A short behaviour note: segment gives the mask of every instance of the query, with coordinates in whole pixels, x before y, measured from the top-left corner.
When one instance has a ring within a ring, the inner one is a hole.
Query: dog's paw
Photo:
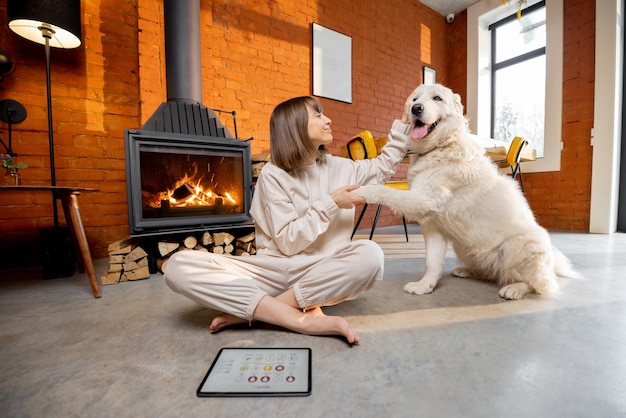
[[[432,293],[436,283],[429,283],[423,280],[416,282],[411,282],[406,284],[403,289],[405,292],[417,295],[422,295]]]
[[[505,286],[500,289],[499,293],[500,297],[510,300],[518,300],[524,297],[528,293],[532,292],[532,288],[526,283],[520,282],[516,282]]]
[[[382,197],[387,190],[385,185],[364,185],[353,191],[353,193],[364,198],[369,203],[379,204],[382,203]]]
[[[457,267],[452,270],[451,275],[458,278],[470,278],[471,276],[471,270],[467,268],[463,267]]]
[[[477,273],[474,269],[467,267],[457,267],[452,270],[451,275],[458,278],[474,278],[478,277]]]

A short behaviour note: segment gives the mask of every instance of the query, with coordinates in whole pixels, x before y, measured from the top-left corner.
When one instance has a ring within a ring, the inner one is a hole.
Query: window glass
[[[492,50],[491,83],[492,89],[491,118],[491,134],[493,138],[510,143],[515,136],[523,136],[536,151],[538,158],[543,158],[544,152],[546,70],[546,14],[545,3],[542,2],[524,11],[519,19],[515,15],[507,17],[491,25],[492,37]]]
[[[495,62],[500,63],[507,60],[546,46],[546,15],[545,6],[538,10],[525,14],[519,19],[515,19],[496,27],[496,49]]]
[[[538,157],[543,157],[543,147],[545,112],[545,55],[499,70],[496,74],[495,85],[496,93],[494,107],[494,139],[510,142],[516,136],[524,137],[532,148],[536,149]]]

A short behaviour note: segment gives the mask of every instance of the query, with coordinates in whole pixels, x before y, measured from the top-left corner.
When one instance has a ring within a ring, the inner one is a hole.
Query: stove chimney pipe
[[[214,111],[202,105],[202,73],[200,41],[200,0],[164,0],[164,20],[167,98],[150,117],[141,129],[143,131],[165,132],[178,134],[233,138],[229,131],[217,118]]]
[[[167,101],[191,104],[202,103],[202,72],[200,41],[200,0],[164,0],[165,45],[167,92]]]

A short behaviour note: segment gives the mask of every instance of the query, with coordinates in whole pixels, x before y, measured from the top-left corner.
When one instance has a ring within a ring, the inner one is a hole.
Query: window
[[[521,18],[514,14],[490,25],[491,39],[491,89],[492,93],[491,104],[491,137],[508,143],[516,136],[523,136],[537,152],[537,157],[542,158],[544,154],[545,94],[546,88],[546,11],[544,1],[522,11]]]
[[[531,31],[535,33],[539,30],[545,33],[545,52],[542,57],[536,56],[519,65],[525,76],[510,76],[507,72],[515,71],[511,68],[494,69],[500,64],[512,63],[509,60],[540,48],[535,40],[522,48],[515,49],[511,46],[503,46],[500,52],[492,52],[492,32],[489,28],[506,20],[510,15],[512,25],[520,25],[515,15],[516,9],[509,4],[494,7],[494,0],[480,0],[468,8],[468,26],[467,87],[466,110],[471,132],[482,137],[494,137],[496,124],[492,117],[493,92],[500,87],[492,83],[492,71],[499,72],[495,80],[506,87],[523,89],[524,97],[532,98],[537,105],[526,105],[527,110],[534,111],[538,106],[544,109],[542,138],[544,147],[539,146],[538,154],[544,157],[528,163],[523,163],[524,172],[560,171],[562,142],[563,60],[563,0],[551,0],[547,1],[527,0],[526,14],[544,8],[545,18],[537,21],[545,20],[544,24]],[[545,68],[545,80],[525,75],[533,70],[527,68],[533,65]],[[521,120],[521,115],[517,122],[519,129],[530,129],[530,125]],[[531,92],[531,88],[538,88],[544,86],[543,92]],[[543,103],[534,96],[542,95]],[[498,58],[492,62],[496,53]],[[528,136],[533,134],[523,133]]]

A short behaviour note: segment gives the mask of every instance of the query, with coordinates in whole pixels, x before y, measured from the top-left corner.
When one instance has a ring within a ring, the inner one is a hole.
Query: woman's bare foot
[[[226,327],[241,324],[248,322],[246,319],[243,319],[230,314],[225,313],[221,313],[214,318],[211,322],[210,327],[210,332],[213,333],[217,332]]]
[[[290,288],[284,293],[275,298],[266,296],[261,299],[254,312],[253,317],[256,320],[271,324],[280,326],[305,335],[333,335],[342,336],[346,338],[349,344],[358,345],[360,342],[359,337],[354,334],[346,320],[340,317],[334,316],[326,316],[320,307],[312,308],[304,312],[299,307],[295,297],[294,289]]]
[[[344,318],[336,316],[328,316],[324,314],[321,308],[317,307],[302,313],[301,319],[296,327],[290,327],[292,330],[305,335],[336,335],[345,337],[349,344],[359,345],[360,341],[357,335],[352,332],[348,323]],[[222,313],[212,319],[210,326],[210,332],[215,333],[227,327],[246,323],[248,321],[230,314]]]
[[[350,344],[359,345],[360,341],[359,337],[351,331],[349,324],[344,318],[336,316],[326,316],[323,312],[321,308],[317,307],[304,313],[302,320],[302,328],[298,330],[294,330],[303,334],[312,335],[337,335],[344,336]]]

